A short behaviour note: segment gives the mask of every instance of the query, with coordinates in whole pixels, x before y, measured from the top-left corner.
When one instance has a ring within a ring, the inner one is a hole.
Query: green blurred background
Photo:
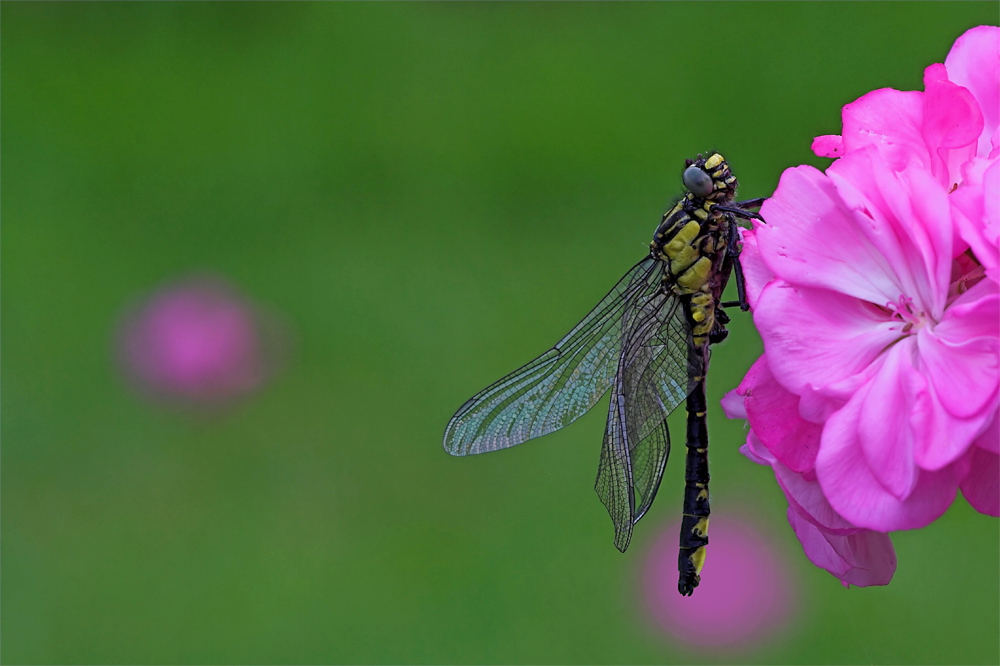
[[[819,161],[808,152],[813,135],[839,132],[840,106],[875,88],[921,89],[923,67],[943,60],[954,39],[970,26],[998,21],[997,3],[397,4],[2,4],[2,658],[5,663],[424,662],[647,663],[738,661],[769,663],[998,663],[998,521],[975,514],[960,497],[946,516],[925,530],[894,535],[900,567],[890,587],[849,590],[807,563],[784,518],[785,504],[770,472],[738,455],[744,426],[712,411],[714,506],[752,511],[791,564],[787,575],[799,598],[796,622],[777,639],[734,657],[690,650],[650,626],[639,591],[643,551],[679,511],[682,466],[674,455],[659,498],[624,556],[613,549],[611,524],[592,490],[606,406],[560,433],[504,453],[456,460],[440,449],[445,421],[473,392],[550,346],[644,253],[650,234],[679,187],[682,159],[712,148],[724,150],[749,197],[771,193],[784,167]],[[261,395],[208,417],[147,402],[130,391],[113,363],[112,338],[124,305],[170,280],[205,269],[224,276],[284,319],[296,342],[284,370]],[[735,386],[761,349],[748,317],[739,317],[712,359],[711,401]]]

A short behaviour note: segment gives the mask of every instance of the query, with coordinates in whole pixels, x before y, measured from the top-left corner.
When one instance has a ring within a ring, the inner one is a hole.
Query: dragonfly
[[[636,523],[647,513],[657,493],[671,449],[667,418],[682,402],[686,402],[686,468],[678,563],[680,595],[690,596],[699,584],[707,546],[710,509],[706,382],[711,346],[727,338],[729,318],[722,307],[749,309],[739,257],[740,246],[738,220],[763,219],[758,212],[764,198],[735,202],[738,182],[721,153],[686,160],[681,178],[686,192],[663,216],[652,237],[649,253],[629,270],[588,315],[548,351],[472,396],[451,418],[444,433],[444,450],[458,457],[505,449],[563,428],[587,412],[610,390],[611,398],[595,488],[615,527],[615,547],[625,553]],[[738,301],[721,302],[723,291],[734,273]]]

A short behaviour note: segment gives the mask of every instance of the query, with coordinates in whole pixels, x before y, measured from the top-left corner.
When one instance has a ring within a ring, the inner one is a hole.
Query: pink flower
[[[761,212],[767,222],[744,234],[744,263],[754,315],[766,352],[724,404],[731,417],[747,417],[752,428],[743,452],[756,462],[771,466],[790,503],[789,519],[811,560],[849,584],[886,584],[896,563],[887,531],[924,527],[944,513],[960,489],[977,511],[1000,515],[998,410],[1000,405],[1000,286],[997,282],[997,199],[1000,188],[1000,50],[1000,28],[972,29],[957,41],[945,65],[933,65],[925,71],[925,93],[876,90],[844,108],[844,137],[819,137],[813,145],[819,154],[840,156],[824,173],[805,166],[787,170]]]
[[[137,389],[155,399],[190,405],[206,405],[230,402],[259,388],[271,374],[274,367],[274,339],[259,311],[227,283],[217,278],[197,277],[183,280],[164,288],[127,313],[121,322],[118,339],[119,360],[123,370]]]

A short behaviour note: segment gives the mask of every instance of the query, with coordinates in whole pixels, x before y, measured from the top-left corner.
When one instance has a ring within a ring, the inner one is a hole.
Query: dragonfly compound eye
[[[704,197],[712,193],[714,186],[712,179],[706,172],[699,167],[693,165],[686,168],[682,177],[685,187],[691,192],[697,196]]]

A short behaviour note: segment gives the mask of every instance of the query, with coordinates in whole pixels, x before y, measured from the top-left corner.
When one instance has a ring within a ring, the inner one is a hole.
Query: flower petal
[[[805,472],[813,469],[816,453],[819,447],[821,429],[819,425],[805,421],[799,414],[797,397],[782,387],[774,378],[767,365],[767,356],[763,355],[755,364],[739,387],[745,391],[745,412],[753,430],[764,446],[784,465],[796,472]]]
[[[942,515],[954,499],[964,469],[954,464],[935,472],[920,470],[913,491],[904,499],[898,498],[884,487],[870,469],[862,448],[857,423],[859,408],[858,401],[852,401],[826,422],[816,465],[816,472],[824,493],[834,510],[851,523],[866,528],[885,532],[923,527]]]
[[[824,135],[815,137],[811,149],[818,157],[837,158],[843,156],[845,152],[843,138],[841,135]]]
[[[839,516],[826,501],[817,482],[787,469],[770,454],[751,433],[741,452],[756,463],[773,466],[777,479],[789,502],[788,518],[810,560],[816,565],[826,569],[846,583],[862,586],[887,584],[895,568],[895,555],[888,535],[856,527]]]
[[[979,283],[959,298],[946,311],[944,320],[932,328],[924,328],[917,336],[922,372],[926,375],[943,407],[954,417],[970,418],[995,409],[1000,373],[1000,294],[995,283],[985,281]]]
[[[962,164],[976,156],[978,140],[984,129],[983,116],[976,100],[968,90],[948,80],[948,74],[944,65],[934,64],[925,69],[925,86],[923,123],[922,130],[925,142],[936,158],[929,166],[937,179],[949,188],[960,180],[960,169]]]
[[[917,435],[914,442],[913,459],[918,467],[926,471],[936,471],[960,461],[988,424],[992,417],[991,413],[985,412],[972,418],[958,418],[950,415],[941,403],[937,394],[931,389],[920,394],[913,410],[911,419],[913,430]]]
[[[974,445],[988,452],[1000,454],[1000,410],[994,412],[993,418],[991,422],[977,438],[974,443]]]
[[[880,232],[862,210],[853,210],[843,199],[832,180],[812,167],[801,166],[784,171],[774,195],[764,203],[760,213],[769,223],[757,226],[757,242],[764,260],[777,277],[798,285],[817,287],[839,292],[880,305],[895,301],[901,292],[900,286],[895,279],[895,271],[885,252],[873,244],[869,236]],[[852,156],[837,161],[837,166]]]
[[[970,470],[960,485],[964,497],[975,509],[981,513],[995,517],[1000,516],[1000,455],[995,454],[978,447],[974,447],[969,454],[971,460]]]
[[[757,300],[761,291],[765,285],[774,279],[774,274],[761,258],[756,238],[756,229],[741,229],[742,245],[739,261],[744,273],[747,296],[748,301],[752,309],[756,307]],[[754,223],[759,226],[759,222]]]
[[[813,564],[825,569],[845,583],[860,586],[885,585],[890,582],[896,567],[896,557],[889,534],[864,530],[847,535],[836,535],[825,532],[789,508],[788,519],[802,545],[807,556]]]
[[[764,341],[770,371],[789,392],[802,395],[809,386],[820,387],[837,382],[861,372],[873,362],[885,348],[902,335],[903,322],[890,320],[887,313],[860,300],[829,290],[793,286],[782,280],[775,280],[762,291],[754,319]]]
[[[848,153],[870,146],[877,148],[891,170],[898,171],[914,160],[930,168],[931,156],[927,149],[922,131],[923,123],[923,94],[915,91],[901,91],[887,88],[873,91],[844,107],[842,112],[844,145]]]
[[[995,282],[1000,282],[1000,226],[1000,158],[994,158],[994,162],[985,172],[983,176],[984,197],[983,236],[983,243],[980,260],[987,272]],[[998,149],[1000,149],[1000,139],[998,139]],[[1000,127],[996,133],[1000,136]]]
[[[727,417],[731,419],[740,419],[747,420],[747,415],[745,405],[745,398],[738,393],[738,389],[734,389],[726,394],[719,403]]]
[[[842,535],[853,533],[860,529],[839,515],[828,502],[817,479],[812,475],[808,479],[806,475],[794,472],[775,460],[772,464],[776,479],[785,494],[790,506],[794,508],[800,516],[808,520],[827,533]]]
[[[876,150],[868,148],[836,162],[827,172],[844,204],[853,211],[858,232],[864,235],[866,255],[877,258],[865,266],[879,286],[884,300],[872,300],[877,305],[896,303],[902,294],[913,300],[919,310],[939,317],[945,306],[950,280],[955,232],[951,223],[951,210],[946,192],[925,170],[915,163],[895,172],[885,168]]]
[[[978,141],[978,155],[983,156],[989,155],[991,149],[990,140],[1000,124],[1000,28],[993,26],[979,26],[969,30],[956,40],[945,61],[948,77],[953,82],[969,90],[977,102],[984,118],[984,127]]]
[[[956,213],[955,217],[961,237],[970,247],[975,257],[994,282],[1000,281],[1000,159],[991,160],[978,158],[965,165],[963,172],[963,182],[949,197]]]
[[[747,442],[740,448],[739,452],[756,464],[770,466],[773,461],[773,456],[760,444],[751,431],[748,435]]]
[[[926,381],[912,364],[916,345],[911,337],[899,342],[887,351],[872,368],[871,378],[851,399],[845,409],[857,410],[853,425],[855,429],[854,437],[860,442],[869,469],[883,487],[897,498],[905,500],[912,492],[917,480],[918,470],[913,457],[917,439],[921,433],[915,432],[911,417],[918,401],[926,391]]]

